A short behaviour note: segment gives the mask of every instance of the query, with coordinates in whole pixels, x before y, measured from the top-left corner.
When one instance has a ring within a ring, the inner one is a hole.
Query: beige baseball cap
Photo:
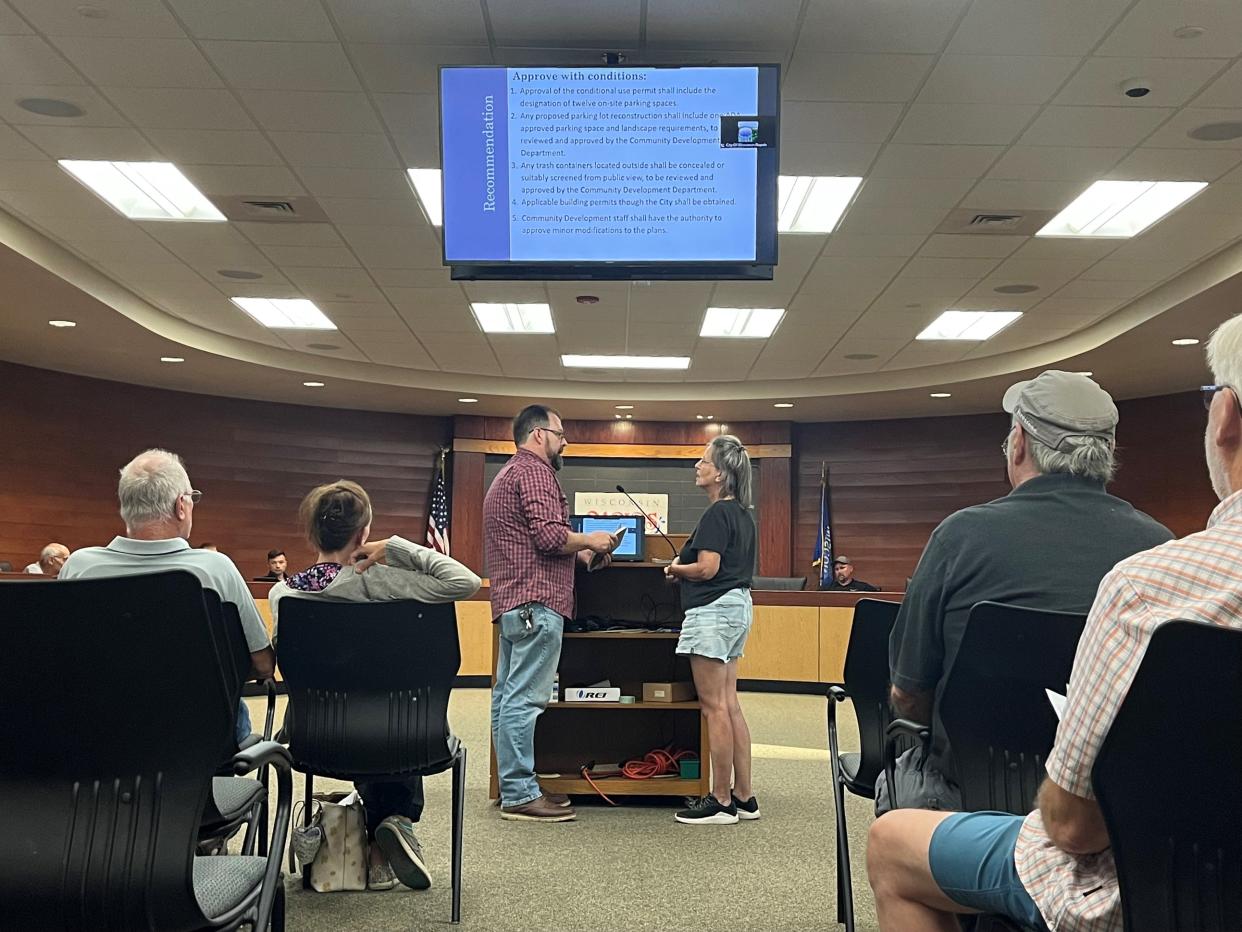
[[[1068,438],[1086,436],[1114,440],[1119,414],[1111,396],[1092,379],[1078,373],[1049,369],[1033,379],[1016,383],[1006,391],[1002,404],[1005,411],[1014,415],[1025,431],[1047,446],[1065,452]]]

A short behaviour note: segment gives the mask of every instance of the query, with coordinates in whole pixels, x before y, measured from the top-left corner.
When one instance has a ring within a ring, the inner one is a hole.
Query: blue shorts
[[[951,814],[936,827],[929,846],[929,866],[934,880],[946,896],[963,907],[1006,916],[1034,929],[1048,932],[1048,928],[1036,906],[1017,875],[1014,856],[1016,840],[1024,820],[1021,816],[997,812],[977,812]]]
[[[727,662],[741,656],[753,621],[753,609],[750,589],[734,588],[707,605],[686,609],[676,653],[702,656]]]

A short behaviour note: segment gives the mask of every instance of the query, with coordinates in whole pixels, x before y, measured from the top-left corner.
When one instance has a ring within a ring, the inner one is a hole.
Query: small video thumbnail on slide
[[[774,117],[751,115],[721,115],[720,120],[720,142],[722,148],[763,148],[777,144],[776,120]]]

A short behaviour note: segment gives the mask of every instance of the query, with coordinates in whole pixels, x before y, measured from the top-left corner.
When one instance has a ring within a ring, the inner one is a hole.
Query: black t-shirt
[[[751,588],[756,549],[756,528],[751,514],[734,499],[725,499],[711,504],[703,515],[681,551],[679,558],[681,564],[697,563],[699,550],[708,550],[720,554],[720,567],[714,578],[706,581],[693,581],[685,579],[680,580],[681,603],[683,610],[710,604],[732,589],[739,588]]]
[[[826,591],[844,591],[877,592],[882,590],[878,587],[855,578],[848,583],[843,585],[837,583],[835,578]]]

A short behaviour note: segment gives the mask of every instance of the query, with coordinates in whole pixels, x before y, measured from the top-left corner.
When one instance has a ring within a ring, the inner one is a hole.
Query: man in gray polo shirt
[[[194,507],[203,493],[193,489],[180,457],[163,450],[146,450],[121,469],[118,490],[120,514],[126,525],[126,536],[116,536],[108,546],[77,549],[65,563],[58,578],[64,580],[137,574],[184,568],[198,577],[204,588],[214,590],[224,602],[233,603],[238,608],[252,661],[251,677],[259,680],[272,676],[276,660],[266,629],[242,576],[229,558],[217,552],[191,548],[188,541],[192,526]],[[237,722],[237,738],[239,742],[251,733],[248,709],[242,701]]]
[[[1104,489],[1116,470],[1114,455],[1118,412],[1110,396],[1092,380],[1077,373],[1049,370],[1032,380],[1016,383],[1006,392],[1001,406],[1013,417],[1003,446],[1012,493],[998,500],[964,509],[945,519],[931,536],[908,587],[890,639],[890,670],[892,707],[902,717],[933,725],[934,741],[929,761],[921,761],[921,749],[910,750],[898,760],[896,806],[890,802],[884,773],[877,784],[877,815],[891,808],[960,809],[952,758],[935,710],[944,681],[959,648],[971,607],[982,601],[1086,614],[1102,578],[1122,559],[1171,540],[1170,530]]]

